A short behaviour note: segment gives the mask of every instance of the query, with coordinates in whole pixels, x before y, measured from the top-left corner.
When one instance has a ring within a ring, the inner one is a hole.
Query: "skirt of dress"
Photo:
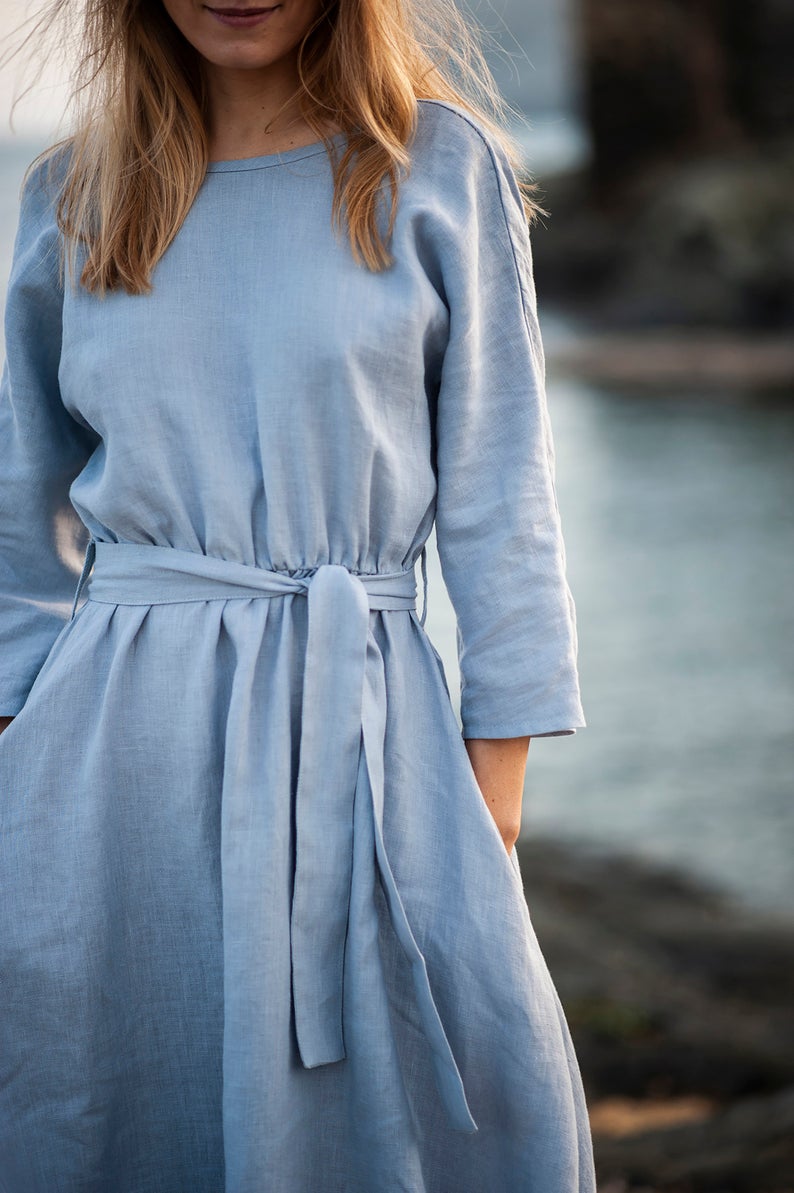
[[[388,696],[384,758],[383,837],[394,876],[478,1130],[469,1134],[451,1128],[442,1105],[408,967],[380,884],[370,804],[355,796],[349,921],[344,960],[344,1059],[305,1069],[297,1047],[291,993],[290,915],[295,863],[295,804],[307,603],[287,596],[277,601],[237,600],[139,607],[86,603],[57,639],[20,714],[0,737],[0,1192],[5,1193],[594,1193],[592,1146],[580,1073],[563,1011],[533,930],[515,853],[509,857],[478,789],[454,713],[439,658],[412,612],[371,612],[371,630],[383,658]]]

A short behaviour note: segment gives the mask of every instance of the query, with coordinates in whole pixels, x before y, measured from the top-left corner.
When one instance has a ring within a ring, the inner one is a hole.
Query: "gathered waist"
[[[115,543],[91,539],[87,547],[84,565],[71,610],[74,617],[81,593],[94,602],[127,605],[150,605],[215,600],[270,598],[291,594],[308,595],[312,584],[322,575],[322,582],[350,586],[364,594],[370,610],[416,609],[417,591],[414,569],[390,572],[358,573],[338,564],[320,564],[302,576],[227,560],[220,557],[168,547],[129,543]],[[424,599],[420,624],[424,625],[427,599],[426,554],[424,546],[421,553]]]

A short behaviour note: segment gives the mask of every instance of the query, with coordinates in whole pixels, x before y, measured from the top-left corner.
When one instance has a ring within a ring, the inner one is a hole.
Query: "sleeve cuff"
[[[565,720],[561,718],[551,721],[547,719],[524,719],[501,723],[462,716],[462,735],[464,739],[479,738],[486,739],[524,737],[554,737],[574,735],[578,729],[587,727],[584,717],[580,715]]]

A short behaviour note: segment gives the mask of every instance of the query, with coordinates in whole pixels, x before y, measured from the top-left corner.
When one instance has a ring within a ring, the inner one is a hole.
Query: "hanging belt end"
[[[89,540],[86,549],[84,561],[80,577],[77,586],[70,616],[70,621],[74,619],[76,612],[79,599],[86,581],[93,565],[95,559],[96,549],[96,542],[93,536]]]

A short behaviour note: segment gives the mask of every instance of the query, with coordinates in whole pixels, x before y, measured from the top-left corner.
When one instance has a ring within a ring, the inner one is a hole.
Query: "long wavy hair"
[[[172,22],[161,0],[51,0],[23,24],[33,24],[15,53],[29,46],[40,59],[42,45],[55,34],[59,46],[73,45],[77,62],[69,103],[78,110],[71,134],[49,146],[30,164],[28,171],[56,159],[66,165],[59,179],[57,218],[74,276],[78,241],[87,248],[79,282],[96,295],[121,287],[132,295],[151,292],[151,272],[178,232],[203,181],[208,163],[208,94],[200,56]],[[332,221],[337,230],[346,225],[354,259],[375,272],[388,267],[393,259],[388,248],[396,214],[401,173],[410,169],[410,142],[416,126],[417,99],[430,98],[454,102],[474,115],[505,150],[517,174],[528,223],[547,213],[535,201],[537,186],[522,167],[520,151],[505,127],[511,110],[499,94],[483,54],[482,33],[463,17],[451,0],[324,0],[320,13],[298,47],[298,111],[330,153],[334,180]],[[383,180],[391,190],[387,229],[383,235],[378,212]],[[346,150],[338,155],[329,129],[335,126],[346,134]]]

